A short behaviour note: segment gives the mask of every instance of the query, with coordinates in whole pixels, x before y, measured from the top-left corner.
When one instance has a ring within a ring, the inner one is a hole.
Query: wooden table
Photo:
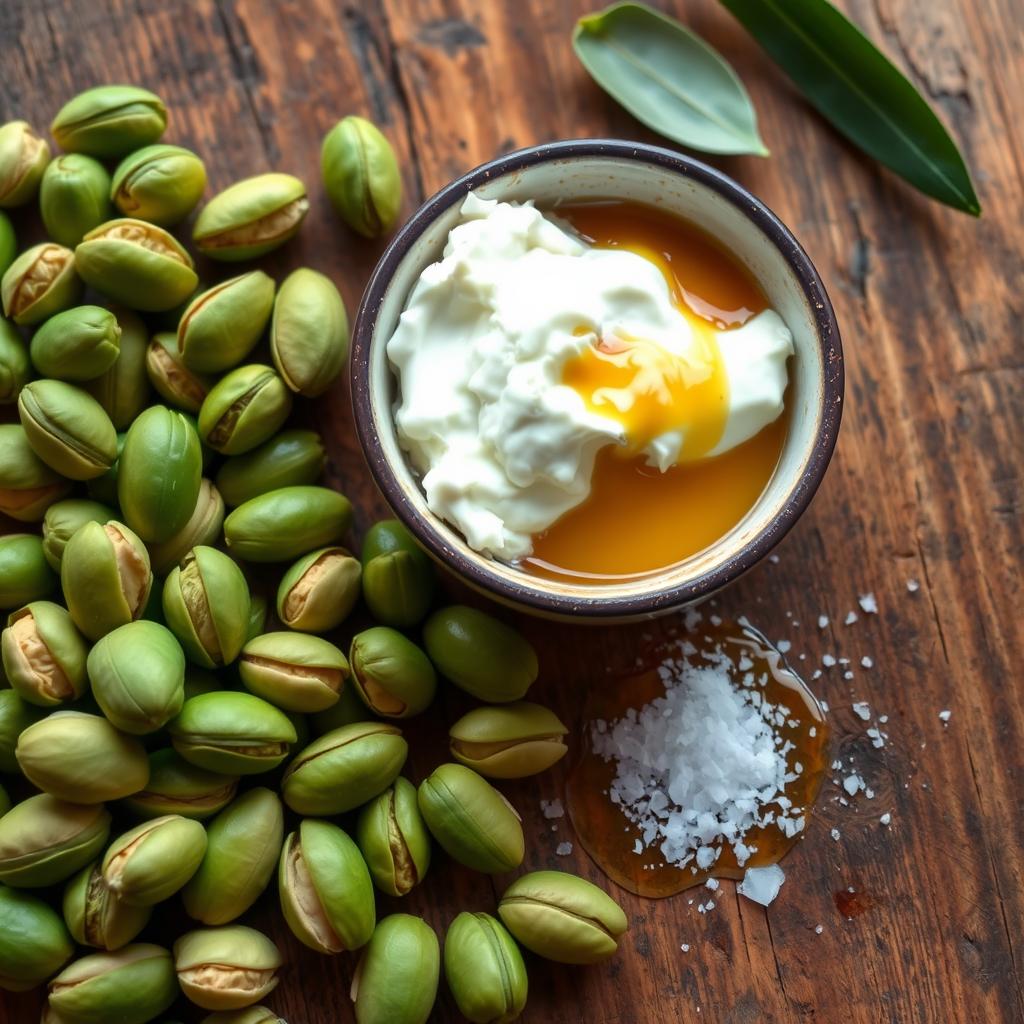
[[[842,5],[935,102],[972,165],[985,214],[979,222],[928,202],[854,151],[812,111],[728,14],[711,1],[666,4],[734,62],[751,92],[772,157],[711,160],[763,198],[793,228],[826,280],[844,334],[848,387],[842,438],[821,493],[778,553],[719,599],[720,614],[746,614],[773,639],[788,639],[808,676],[825,653],[852,658],[853,680],[830,668],[814,686],[831,705],[836,751],[853,756],[876,795],[839,804],[829,783],[803,843],[784,861],[788,881],[769,911],[738,898],[725,882],[713,912],[702,916],[686,897],[653,903],[616,891],[632,924],[619,956],[604,966],[574,970],[531,960],[531,998],[524,1020],[549,1024],[663,1022],[1008,1022],[1024,1020],[1021,963],[1024,952],[1024,703],[1020,573],[1024,400],[1022,385],[1024,105],[1021,9],[1013,0],[846,0]],[[215,189],[259,170],[293,171],[310,184],[312,211],[298,239],[266,263],[276,273],[306,263],[331,272],[352,311],[382,246],[358,239],[338,224],[318,184],[321,135],[342,115],[359,112],[379,122],[398,150],[407,192],[405,213],[457,174],[508,149],[576,135],[655,139],[604,96],[575,61],[569,41],[574,19],[592,6],[582,0],[387,0],[381,3],[275,0],[227,2],[6,0],[0,7],[0,115],[45,126],[64,99],[95,82],[133,81],[159,91],[172,112],[168,136],[202,153]],[[574,719],[582,690],[607,669],[622,670],[651,648],[653,627],[590,630],[522,622],[542,652],[542,680],[533,693]],[[292,1024],[349,1021],[350,957],[326,959],[304,951],[288,933],[269,900],[251,919],[281,942],[290,966],[270,1003]],[[370,484],[354,434],[347,394],[341,388],[314,410],[331,448],[330,480],[358,502],[360,528],[388,511]],[[569,821],[545,822],[537,800],[562,794],[564,770],[507,788],[528,827],[527,868],[562,867],[601,880],[585,853],[556,857],[556,842],[573,839]],[[401,904],[442,930],[458,909],[492,909],[502,883],[439,860],[428,883]],[[445,724],[461,705],[448,694],[437,714],[415,722],[411,776],[419,779],[442,757]],[[852,699],[888,716],[886,746],[873,748]],[[37,1019],[34,996],[0,999],[0,1020],[17,1024]],[[459,1019],[443,985],[436,1020]],[[871,591],[879,613],[863,614],[856,599]]]

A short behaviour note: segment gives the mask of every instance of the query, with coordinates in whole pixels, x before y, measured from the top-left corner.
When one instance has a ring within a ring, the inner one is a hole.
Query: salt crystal
[[[916,593],[920,588],[920,582],[916,579],[912,578],[907,580],[906,585],[908,592],[912,593]]]
[[[544,817],[548,819],[560,818],[564,816],[564,808],[561,799],[550,800],[540,799],[540,804]]]
[[[822,675],[822,671],[819,669],[815,669],[812,675],[812,680],[818,680]]]
[[[831,838],[835,841],[839,841],[841,834],[839,828],[832,828],[830,831]]]
[[[854,677],[854,673],[848,670],[843,673],[844,680],[852,680]]]
[[[868,614],[876,614],[878,611],[877,601],[873,592],[869,592],[858,597],[858,602],[862,610]]]
[[[713,891],[719,889],[719,883],[717,879],[713,878],[709,878],[705,883],[706,888]]]
[[[843,623],[848,626],[858,622],[858,618],[857,613],[851,610],[848,613]]]
[[[737,887],[737,893],[761,905],[766,906],[772,903],[778,894],[785,879],[785,874],[778,864],[748,869]]]
[[[769,561],[773,564],[779,564],[780,559],[778,555],[772,554],[767,557],[769,557]]]
[[[829,711],[829,705],[827,701],[823,700],[819,700],[819,704],[823,712],[828,713]],[[820,675],[820,671],[818,674]]]
[[[684,953],[688,953],[691,947],[688,943],[684,943],[679,947]]]
[[[843,787],[850,796],[855,795],[866,786],[863,780],[858,774],[852,774],[843,779]]]
[[[886,826],[890,825],[892,819],[890,813],[886,812],[881,816],[879,820],[881,825]]]
[[[822,924],[818,924],[814,930],[816,935],[821,935],[824,929]]]
[[[784,640],[780,640],[777,644],[778,651],[784,654],[789,652],[791,648],[791,642]]]
[[[852,706],[854,713],[860,718],[865,721],[869,721],[871,717],[870,705],[866,702],[855,702]]]
[[[948,723],[951,717],[951,710],[944,710],[940,711],[938,716],[940,720],[944,723]]]
[[[817,622],[819,629],[824,629],[828,627],[830,619],[827,615],[821,614],[823,615],[819,615]]]
[[[836,658],[830,653],[826,653],[822,658],[822,664],[826,667],[832,667],[836,665]]]
[[[643,853],[644,847],[640,838],[636,838],[634,842],[633,853],[639,855]]]
[[[869,656],[864,655],[861,659],[860,663],[863,668],[869,669],[873,667],[873,659]]]
[[[555,853],[559,856],[567,856],[571,854],[573,850],[573,844],[567,840],[557,845]]]

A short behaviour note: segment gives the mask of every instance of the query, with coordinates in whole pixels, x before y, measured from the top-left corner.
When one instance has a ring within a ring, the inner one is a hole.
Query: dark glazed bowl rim
[[[356,431],[372,475],[392,509],[429,553],[473,586],[502,602],[547,616],[578,619],[627,619],[662,614],[702,599],[743,575],[780,542],[809,504],[823,478],[837,441],[844,389],[844,371],[840,335],[831,303],[816,268],[791,232],[768,207],[731,178],[701,161],[657,146],[614,139],[564,140],[518,150],[485,163],[455,180],[426,201],[400,229],[379,260],[364,291],[353,325],[350,372]],[[453,548],[441,531],[452,528],[423,517],[410,503],[385,456],[376,427],[370,383],[371,343],[377,315],[397,267],[418,239],[442,213],[474,189],[492,180],[537,164],[583,157],[614,158],[649,164],[701,183],[738,208],[773,244],[791,268],[813,315],[824,371],[819,427],[804,470],[789,490],[785,501],[771,521],[744,545],[717,564],[684,583],[627,596],[596,596],[588,598],[545,591],[542,579],[524,575],[521,587],[492,573]]]

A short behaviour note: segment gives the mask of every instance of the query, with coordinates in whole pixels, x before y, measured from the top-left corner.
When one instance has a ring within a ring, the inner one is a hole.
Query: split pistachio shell
[[[166,576],[194,547],[214,545],[219,540],[225,513],[224,503],[218,491],[208,479],[202,479],[200,486],[199,495],[191,516],[183,528],[163,543],[148,545],[154,573]]]
[[[205,770],[187,762],[171,748],[165,748],[149,754],[149,780],[145,787],[125,799],[122,803],[137,816],[147,819],[173,814],[197,820],[209,818],[228,805],[235,798],[239,778]]]
[[[315,819],[304,819],[297,830],[288,836],[281,854],[278,876],[279,894],[284,917],[294,935],[309,948],[324,954],[334,954],[361,947],[371,938],[376,920],[373,887],[367,867],[355,843],[341,828],[328,822]]]
[[[386,625],[409,629],[420,622],[431,608],[435,585],[433,568],[426,554],[418,550],[399,550],[380,554],[364,562],[363,592],[367,605],[375,619]]]
[[[268,173],[242,180],[219,193],[201,210],[194,227],[192,237],[199,251],[213,259],[231,261],[254,259],[277,248],[296,234],[309,208],[305,186],[298,178],[282,173]]]
[[[212,547],[197,546],[185,555],[180,564],[168,576],[163,589],[163,609],[165,618],[191,661],[204,668],[222,667],[234,661],[241,649],[245,640],[250,602],[249,589],[242,571],[231,558]]]
[[[70,498],[56,502],[47,509],[43,517],[42,534],[44,554],[48,563],[55,572],[59,572],[64,550],[72,535],[83,525],[88,522],[95,522],[102,525],[116,518],[116,514],[110,506],[87,499]]]
[[[319,637],[283,631],[262,634],[245,643],[239,663],[239,674],[244,686],[258,696],[287,711],[314,712],[326,709],[335,703],[349,673],[349,664],[338,647]]]
[[[53,241],[72,248],[80,242],[85,234],[109,219],[111,215],[111,207],[108,195],[110,187],[110,176],[101,163],[90,156],[76,153],[58,155],[44,170],[40,187],[40,210],[47,233]]]
[[[10,684],[17,693],[30,703],[50,708],[77,700],[85,692],[87,681],[85,669],[88,647],[63,606],[47,601],[34,601],[11,613],[0,640],[4,670]]]
[[[25,251],[10,264],[0,281],[0,293],[4,315],[21,325],[32,325],[76,304],[82,291],[82,282],[77,273],[74,254],[70,249],[52,242],[43,242]]]
[[[389,723],[361,722],[340,728],[324,735],[302,750],[289,765],[282,783],[282,791],[286,805],[298,813],[309,815],[331,815],[343,813],[365,803],[388,787],[398,775],[406,759],[408,746],[400,730]]]
[[[210,373],[221,372],[237,366],[249,353],[259,340],[270,318],[274,304],[275,282],[262,270],[254,270],[224,281],[200,293],[191,301],[179,321],[177,331],[178,349],[185,365],[195,372]]]
[[[403,718],[419,714],[431,704],[436,690],[436,674],[426,654],[414,643],[398,631],[384,626],[377,626],[360,632],[353,638],[349,653],[354,684],[363,700],[374,713],[384,717]]]
[[[507,705],[475,708],[458,720],[450,729],[450,750],[454,758],[485,776],[496,778],[520,778],[542,772],[560,760],[568,751],[563,738],[569,731],[553,712],[542,706],[526,702],[516,702]]]
[[[196,1005],[208,1010],[225,1010],[242,1008],[255,1003],[274,989],[278,982],[277,971],[283,962],[280,953],[272,941],[260,932],[239,924],[197,930],[184,934],[174,945],[175,966],[182,991]]]
[[[321,168],[324,185],[334,207],[347,224],[362,235],[373,238],[389,233],[394,226],[401,208],[402,186],[396,158],[390,143],[372,122],[357,116],[348,116],[336,124],[324,138],[321,154]]]
[[[0,316],[0,405],[10,404],[16,401],[21,390],[31,378],[31,366],[27,348],[14,324]],[[3,224],[0,220],[0,275],[4,273],[3,258]]]
[[[125,308],[117,307],[114,311],[121,330],[119,357],[105,373],[82,385],[105,409],[117,431],[125,431],[150,401],[150,388],[145,363],[148,334],[145,324],[137,314]]]
[[[103,805],[87,805],[64,802],[48,794],[38,794],[16,805],[0,819],[0,882],[13,887],[44,887],[61,882],[93,860],[101,851],[109,836],[110,816]]]
[[[250,694],[235,692],[216,692],[195,696],[187,701],[178,717],[171,722],[169,728],[175,749],[189,762],[212,771],[242,775],[256,774],[276,768],[287,756],[291,745],[297,738],[295,727],[283,713],[272,705]]]
[[[0,278],[16,259],[18,247],[17,237],[9,216],[0,209]]]
[[[32,200],[38,191],[41,179],[50,160],[50,148],[46,141],[38,135],[26,121],[16,120],[0,125],[0,207],[12,208],[24,205]]]
[[[287,1022],[274,1011],[264,1006],[255,1006],[233,1011],[227,1011],[214,1013],[204,1018],[201,1024],[287,1024]]]
[[[232,370],[212,388],[204,401],[199,414],[199,430],[204,442],[222,454],[237,455],[250,450],[267,440],[281,427],[291,410],[292,398],[280,377],[268,366],[253,364]]]
[[[173,406],[193,414],[197,414],[213,382],[206,376],[195,372],[186,367],[181,357],[176,334],[172,332],[162,332],[155,335],[150,342],[146,352],[146,369],[150,382],[163,399]]]
[[[0,424],[0,512],[23,522],[34,522],[43,517],[47,509],[66,495],[72,483],[62,477],[42,460],[33,450],[23,427],[16,423]]]
[[[187,250],[169,233],[156,225],[134,218],[121,218],[106,222],[86,234],[75,250],[75,266],[82,279],[91,287],[132,309],[153,312],[168,310],[180,304],[194,291],[198,283],[192,259]]]
[[[14,690],[0,688],[0,772],[13,774],[20,771],[15,754],[17,741],[21,733],[32,724],[42,718],[45,713],[42,708],[25,702]]]
[[[133,1024],[146,1024],[165,1011],[174,1001],[178,993],[172,958],[167,950],[155,945],[139,943],[126,946],[114,952],[94,953],[73,962],[49,983],[47,1024]]]
[[[138,906],[152,906],[169,898],[183,887],[195,873],[203,858],[207,844],[206,832],[200,822],[177,815],[167,815],[147,821],[123,834],[111,843],[102,860],[102,874],[105,884],[121,901]]]
[[[326,632],[339,626],[348,616],[358,600],[360,592],[361,564],[347,549],[340,547],[329,547],[320,549],[302,557],[286,573],[280,583],[277,595],[277,614],[282,623],[291,629],[314,633]]]
[[[437,937],[433,930],[423,919],[405,914],[393,914],[380,921],[362,955],[353,978],[350,995],[354,1003],[356,1024],[426,1024],[435,1003],[440,970],[440,952]]]
[[[226,459],[216,477],[217,486],[229,506],[236,507],[257,496],[283,487],[313,484],[319,477],[324,464],[325,454],[323,444],[318,434],[311,430],[291,429],[282,431],[258,447],[242,455]]]
[[[184,698],[183,690],[185,661],[181,648],[172,633],[161,624],[143,619],[120,626],[107,633],[94,645],[87,658],[87,667],[93,695],[106,717],[120,730],[139,735],[151,733],[161,728],[182,709]]]
[[[0,608],[15,608],[45,597],[54,590],[55,577],[45,560],[41,539],[35,535],[25,534],[8,534],[0,538]]]
[[[91,380],[104,372],[118,359],[121,330],[113,313],[100,307],[87,305],[72,308],[57,314],[42,324],[32,337],[30,352],[33,364],[40,375],[67,381]]]
[[[588,964],[602,961],[617,952],[619,938],[627,931],[628,922],[622,910],[602,889],[579,877],[559,871],[538,871],[524,875],[511,884],[502,896],[498,909],[499,916],[519,943],[541,956],[561,963]]]
[[[521,952],[504,926],[490,914],[462,912],[450,924],[445,939],[443,960],[446,979],[461,1014],[474,1024],[506,1024],[518,1018],[525,1008],[528,989],[528,976]]]
[[[332,281],[323,274],[307,268],[301,268],[292,272],[282,284],[275,301],[270,336],[271,353],[276,369],[291,390],[309,397],[322,395],[337,378],[348,354],[349,342],[349,328],[347,315],[341,295]]]
[[[76,626],[89,639],[95,641],[114,629],[141,617],[148,600],[152,584],[149,558],[143,542],[126,526],[114,520],[104,524],[88,521],[67,542],[61,564],[61,582],[66,605]]]
[[[83,152],[102,158],[116,158],[154,142],[161,136],[166,127],[167,117],[166,110],[160,98],[147,90],[131,85],[105,85],[88,89],[80,93],[62,107],[50,126],[53,136],[61,148],[69,152]]]
[[[538,663],[535,649],[520,633],[484,612],[466,606],[456,605],[443,608],[433,613],[424,626],[424,639],[428,655],[441,673],[462,689],[479,699],[490,702],[509,702],[521,699],[538,676]]]
[[[18,405],[19,416],[29,442],[36,454],[61,475],[74,480],[86,480],[99,476],[110,468],[117,456],[116,434],[110,419],[99,403],[83,390],[59,380],[37,380],[26,385],[19,394]]]
[[[519,816],[503,795],[478,774],[462,765],[449,763],[438,767],[419,787],[418,799],[420,810],[432,835],[453,858],[468,867],[490,874],[513,870],[522,862],[525,849],[523,830]]]
[[[224,538],[232,554],[246,561],[265,562],[285,561],[340,540],[352,522],[352,506],[346,497],[328,488],[311,486],[287,486],[255,497],[236,508],[224,521]]]
[[[43,983],[61,969],[74,953],[74,943],[59,915],[46,903],[31,894],[0,885],[0,989],[17,992],[27,991]]]
[[[392,786],[366,804],[360,812],[356,828],[357,843],[375,883],[380,890],[392,896],[403,896],[422,880],[430,866],[431,844],[429,833],[418,808],[416,787],[400,775]]]
[[[84,868],[68,882],[64,892],[62,906],[64,918],[73,937],[78,943],[110,951],[121,948],[135,939],[149,921],[152,908],[133,906],[124,902],[108,887],[103,877],[100,863],[96,861]]]
[[[209,825],[206,853],[198,870],[181,892],[185,908],[190,916],[207,925],[225,925],[247,911],[267,887],[281,852],[283,837],[283,808],[277,794],[267,788],[256,788],[246,792],[220,813]]]
[[[200,199],[206,186],[206,171],[202,160],[193,152],[182,147],[155,143],[132,152],[122,160],[116,169],[109,187],[110,198],[125,216],[133,217],[167,227],[175,225],[188,216]]]

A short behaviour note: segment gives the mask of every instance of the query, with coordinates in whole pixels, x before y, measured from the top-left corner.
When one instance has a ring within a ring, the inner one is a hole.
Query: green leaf
[[[574,51],[597,84],[649,128],[685,146],[711,153],[769,155],[757,131],[756,114],[744,86],[729,64],[709,44],[674,20],[638,3],[619,3],[602,12],[580,18],[573,35]]]
[[[810,103],[853,143],[926,194],[953,207],[976,216],[982,211],[961,153],[931,108],[909,80],[881,53],[859,29],[826,0],[720,0],[797,85]]]

